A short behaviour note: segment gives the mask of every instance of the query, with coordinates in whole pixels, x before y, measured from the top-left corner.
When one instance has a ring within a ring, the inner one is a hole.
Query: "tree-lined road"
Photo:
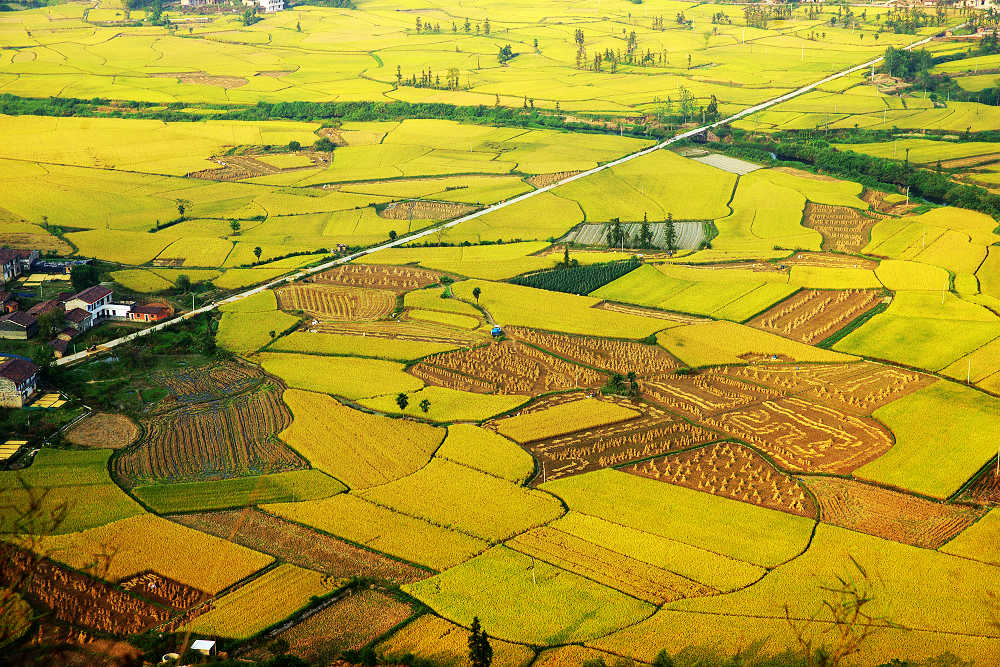
[[[396,247],[409,243],[537,196],[558,187],[614,167],[665,148],[675,143],[692,137],[709,129],[735,121],[808,93],[827,83],[878,64],[884,58],[878,57],[824,78],[766,102],[750,107],[730,116],[676,135],[660,143],[546,186],[492,205],[470,214],[380,244],[271,281],[251,289],[214,302],[137,332],[106,342],[93,349],[65,356],[54,363],[61,366],[76,363],[124,344],[174,325],[199,314],[212,311],[223,305],[241,300],[277,286],[298,280],[388,248]],[[932,40],[933,36],[916,41],[905,48],[910,49],[925,45]]]

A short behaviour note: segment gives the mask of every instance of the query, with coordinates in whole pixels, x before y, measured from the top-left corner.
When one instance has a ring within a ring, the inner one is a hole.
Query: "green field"
[[[343,484],[317,470],[304,470],[254,477],[205,482],[190,482],[141,486],[134,489],[135,496],[156,511],[164,513],[212,510],[246,506],[272,502],[291,502],[331,496],[347,490]]]

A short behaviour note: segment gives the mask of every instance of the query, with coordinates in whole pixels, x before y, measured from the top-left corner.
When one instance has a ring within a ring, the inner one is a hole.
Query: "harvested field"
[[[755,403],[766,399],[778,397],[779,392],[716,374],[700,374],[684,376],[674,376],[651,381],[640,381],[641,394],[650,401],[664,406],[689,418],[702,419],[710,415]]]
[[[523,444],[555,437],[566,434],[586,431],[593,428],[627,421],[639,417],[640,413],[628,407],[609,401],[588,398],[563,403],[543,410],[519,413],[499,420],[490,424],[502,435]]]
[[[994,506],[1000,505],[1000,467],[991,464],[981,472],[975,480],[961,495],[960,500]]]
[[[171,393],[170,401],[185,404],[189,404],[221,399],[247,390],[261,383],[266,377],[259,367],[245,362],[231,361],[188,369],[175,369],[155,376],[156,380],[163,383]]]
[[[744,175],[762,168],[762,166],[754,163],[725,155],[716,153],[711,153],[707,155],[691,157],[692,160],[735,174]]]
[[[573,364],[516,341],[503,341],[472,349],[452,351],[430,356],[407,371],[430,384],[479,393],[497,393],[511,395],[531,395],[586,386],[596,386],[602,383],[603,375],[594,370]]]
[[[525,181],[536,189],[548,186],[575,175],[582,172],[578,171],[563,171],[561,172],[556,172],[543,174],[539,174],[526,178]]]
[[[179,408],[144,421],[147,437],[140,445],[115,460],[115,472],[131,485],[160,481],[181,481],[230,478],[240,476],[274,473],[304,468],[308,465],[297,454],[275,439],[275,435],[286,428],[291,423],[291,414],[281,399],[281,387],[269,383],[256,390],[230,399],[205,402]]]
[[[983,155],[947,160],[941,162],[941,167],[945,169],[961,169],[1000,161],[1000,153],[991,153]]]
[[[189,72],[151,73],[146,75],[155,78],[169,78],[176,79],[178,83],[204,85],[221,87],[226,89],[239,87],[247,85],[248,81],[245,77],[210,75],[203,71]]]
[[[628,472],[729,498],[811,518],[817,516],[816,504],[794,478],[778,471],[761,456],[748,447],[730,442],[722,442],[684,452],[654,459],[623,468]]]
[[[177,515],[169,518],[178,523],[217,536],[299,566],[316,570],[345,581],[355,576],[396,584],[412,582],[427,576],[427,571],[351,544],[301,525],[252,508],[233,510]]]
[[[775,167],[770,170],[802,178],[819,181],[830,182],[835,182],[839,179],[829,176],[815,173],[790,167]]]
[[[983,515],[985,511],[960,505],[940,503],[856,481],[829,477],[810,477],[805,479],[805,483],[818,499],[820,507],[820,519],[824,522],[890,540],[928,549],[936,549],[971,525]]]
[[[807,290],[801,290],[749,321],[747,325],[809,344],[816,344],[828,338],[859,317],[882,303],[883,298],[881,290]]]
[[[379,321],[367,323],[347,323],[321,322],[310,327],[310,331],[322,333],[376,337],[385,339],[437,343],[453,344],[457,346],[469,346],[482,343],[485,339],[482,334],[459,330],[429,322],[400,322]]]
[[[392,312],[396,305],[396,296],[392,291],[376,289],[354,288],[323,285],[293,284],[278,288],[275,292],[280,309],[288,311],[301,310],[320,318],[349,321],[370,321],[382,319]]]
[[[869,243],[871,228],[885,216],[874,213],[865,213],[855,208],[806,202],[804,211],[803,226],[816,230],[822,235],[823,241],[821,246],[823,250],[850,253],[857,253]]]
[[[403,202],[393,202],[377,212],[380,217],[393,220],[407,220],[412,219],[429,220],[445,220],[459,217],[474,211],[476,207],[452,203],[414,200]]]
[[[317,284],[326,284],[356,287],[363,287],[389,290],[398,293],[421,288],[439,282],[442,272],[402,265],[356,264],[346,264],[317,275],[311,280]]]
[[[609,234],[613,227],[612,223],[583,223],[558,240],[565,242],[583,245],[610,246]],[[698,249],[705,239],[705,223],[698,220],[679,220],[674,222],[676,247],[683,250]],[[663,222],[649,222],[648,225],[652,235],[649,248],[666,249],[667,224]],[[628,239],[637,238],[641,230],[641,222],[623,222],[621,226]]]
[[[509,337],[540,347],[558,356],[583,365],[604,369],[624,375],[634,372],[641,377],[662,373],[669,373],[681,366],[680,362],[659,346],[642,344],[638,342],[550,333],[519,327],[509,327],[506,332]]]
[[[121,590],[107,583],[46,560],[39,560],[33,555],[10,544],[0,542],[0,582],[7,586],[13,586],[29,600],[51,611],[56,619],[76,626],[119,635],[138,633],[166,620],[170,614],[167,610]]]
[[[0,247],[35,249],[45,252],[53,251],[59,254],[68,254],[72,253],[72,247],[58,237],[47,233],[17,232],[0,232]]]
[[[707,318],[703,318],[695,316],[676,313],[657,309],[605,301],[602,301],[593,308],[625,314],[658,319],[685,324],[695,324],[707,321]]]
[[[506,546],[529,556],[572,572],[645,601],[658,605],[675,600],[712,594],[717,591],[667,570],[624,555],[555,528],[543,526],[517,536],[507,542]]]
[[[537,459],[543,474],[536,476],[535,484],[603,468],[616,466],[707,442],[717,437],[713,432],[676,417],[657,407],[646,404],[639,416],[628,421],[596,427],[530,443],[527,447]]]
[[[794,397],[773,400],[767,400],[760,404],[705,418],[704,423],[750,443],[763,450],[785,469],[813,472],[848,473],[878,458],[893,446],[893,438],[886,428],[869,418],[853,416],[839,410]]]
[[[88,447],[118,449],[128,446],[140,436],[140,429],[131,419],[124,415],[104,413],[94,413],[66,432],[66,439],[72,444]]]
[[[206,599],[207,594],[197,589],[165,577],[154,572],[145,572],[122,580],[118,583],[124,589],[160,604],[179,610],[187,609]]]
[[[872,362],[864,361],[850,364],[814,364],[799,366],[776,364],[761,364],[746,366],[730,366],[711,369],[712,374],[722,374],[773,388],[782,392],[801,396],[854,414],[867,415],[879,408],[935,382],[935,377],[917,372]]]
[[[781,264],[788,266],[805,266],[827,268],[857,268],[871,270],[878,268],[878,262],[864,257],[833,253],[799,252],[789,258],[780,260]]]
[[[341,651],[360,649],[376,638],[386,635],[389,631],[413,615],[413,607],[379,590],[364,590],[352,594],[322,609],[277,635],[276,638],[288,641],[289,652],[313,664],[331,664]],[[273,658],[272,654],[266,648],[250,652],[249,657],[261,660]]]
[[[866,189],[861,196],[862,199],[870,204],[876,211],[893,215],[904,215],[917,207],[918,203],[912,203],[908,204],[895,200],[900,195],[891,195],[874,190]]]

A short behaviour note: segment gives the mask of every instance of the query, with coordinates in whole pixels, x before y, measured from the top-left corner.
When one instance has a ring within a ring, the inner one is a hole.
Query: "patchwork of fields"
[[[970,133],[997,127],[996,106],[891,91],[860,71],[725,127],[708,143],[683,142],[555,187],[563,179],[651,146],[681,125],[728,115],[968,19],[951,10],[906,34],[888,26],[902,10],[830,6],[772,7],[684,2],[431,2],[356,0],[354,8],[299,6],[257,17],[165,7],[168,26],[118,0],[5,11],[0,23],[0,185],[0,244],[91,262],[118,300],[165,303],[180,312],[351,251],[403,237],[398,245],[234,301],[99,359],[43,372],[45,390],[62,391],[73,417],[59,423],[43,408],[0,411],[0,427],[31,444],[0,467],[0,597],[13,590],[0,650],[116,637],[166,653],[193,637],[215,639],[228,655],[265,664],[284,649],[310,663],[466,664],[474,624],[488,632],[495,665],[557,667],[591,661],[652,663],[664,650],[681,664],[725,659],[754,647],[763,656],[855,648],[858,663],[993,664],[1000,650],[996,600],[1000,597],[1000,228],[995,215],[918,198],[890,173],[887,182],[743,150],[742,138],[819,129],[807,141],[915,165],[918,173],[996,189],[1000,143]],[[934,62],[965,90],[989,90],[999,56]],[[80,277],[14,281],[13,298],[28,308]],[[93,112],[22,104],[52,96],[82,98]],[[550,185],[537,195],[446,228],[443,223]],[[9,341],[12,352],[49,359],[46,341]],[[78,342],[88,346],[113,325],[102,323]],[[956,43],[937,39],[930,53],[952,55]],[[898,136],[910,129],[949,131],[948,136]],[[42,322],[52,335],[71,335],[62,322]]]

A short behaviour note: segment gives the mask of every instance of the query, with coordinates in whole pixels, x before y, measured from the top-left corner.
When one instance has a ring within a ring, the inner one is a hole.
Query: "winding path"
[[[277,286],[292,282],[385,249],[403,245],[529,199],[566,184],[627,162],[662,149],[712,128],[735,121],[808,93],[829,82],[870,67],[882,61],[881,56],[826,77],[788,93],[743,110],[726,118],[686,131],[655,145],[532,191],[486,207],[473,213],[419,231],[324,263],[266,283],[226,298],[219,300],[137,332],[104,343],[93,349],[65,356],[55,361],[56,365],[62,366],[80,362],[118,346],[174,325],[191,317],[214,310],[223,305],[241,300]],[[912,43],[905,48],[910,49],[925,45],[932,40],[931,36]]]

